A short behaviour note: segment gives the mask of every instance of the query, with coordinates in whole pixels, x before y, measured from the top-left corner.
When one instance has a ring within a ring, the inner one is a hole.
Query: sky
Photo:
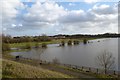
[[[77,34],[94,34],[113,33],[118,33],[118,5],[117,1],[111,2],[104,1],[100,0],[86,0],[73,2],[67,1],[68,2],[62,1],[63,2],[56,1],[58,2],[46,0],[41,2],[40,0],[33,0],[35,1],[30,0],[26,1],[26,2],[22,0],[13,0],[15,1],[9,0],[3,0],[5,1],[1,1],[2,5],[0,5],[0,24],[2,31],[3,34],[8,34],[14,36],[23,36],[25,35],[32,36],[45,34],[51,36],[51,35],[62,34],[70,34],[68,35]]]

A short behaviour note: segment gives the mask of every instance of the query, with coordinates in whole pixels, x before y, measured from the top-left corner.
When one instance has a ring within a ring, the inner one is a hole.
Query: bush
[[[42,43],[42,48],[47,48],[47,44],[46,43]]]
[[[68,45],[72,45],[72,41],[70,39],[68,42]]]
[[[85,44],[87,44],[87,39],[84,39],[83,42]]]
[[[74,43],[74,45],[80,44],[78,43],[80,42],[76,40],[72,42]]]
[[[65,42],[63,41],[61,41],[61,46],[65,46]]]
[[[39,48],[39,44],[36,42],[35,44],[35,48]]]
[[[27,45],[26,43],[25,49],[31,49],[31,45],[28,43]]]
[[[4,52],[5,51],[9,51],[10,49],[10,48],[9,44],[5,43],[2,43],[2,51]]]

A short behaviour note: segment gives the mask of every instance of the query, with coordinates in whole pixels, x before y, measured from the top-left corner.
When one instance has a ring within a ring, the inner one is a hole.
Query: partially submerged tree
[[[41,47],[42,45],[42,48],[47,48],[47,44],[46,43],[42,43]]]
[[[106,50],[104,51],[96,57],[97,61],[97,64],[103,68],[104,70],[105,75],[106,73],[108,72],[106,71],[113,67],[115,62],[115,58],[113,57],[112,53],[108,52]]]
[[[79,41],[77,40],[75,40],[73,41],[74,45],[78,45],[79,43]]]
[[[83,43],[86,44],[87,44],[87,39],[83,39]]]
[[[60,47],[61,46],[65,46],[65,41],[61,41]]]
[[[68,45],[72,45],[72,41],[70,39],[68,42]]]

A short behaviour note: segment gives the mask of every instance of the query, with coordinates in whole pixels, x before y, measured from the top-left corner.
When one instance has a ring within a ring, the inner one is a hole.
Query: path
[[[46,65],[41,65],[42,68],[44,68],[54,71],[60,72],[68,75],[73,76],[77,78],[96,78],[94,77],[86,74],[80,73],[82,72],[73,71],[62,68],[57,67],[53,65],[48,65],[50,66]]]

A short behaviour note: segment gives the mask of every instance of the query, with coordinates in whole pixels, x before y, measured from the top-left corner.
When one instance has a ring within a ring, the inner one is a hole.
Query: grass
[[[24,47],[28,44],[32,45],[30,46],[35,46],[36,42],[25,42],[21,43],[14,43],[10,44],[10,47],[13,48],[17,48]],[[38,42],[39,45],[43,44],[41,43],[51,44],[53,42],[49,41],[51,42]]]
[[[55,39],[51,41],[42,42],[38,42],[38,45],[41,45],[43,43],[48,44],[52,44],[61,43],[61,41],[65,41],[66,44],[69,40],[73,41],[76,40],[77,40],[81,42],[83,41],[83,38],[79,39],[56,39],[55,41]],[[21,43],[12,43],[8,45],[12,48],[17,48],[24,47],[28,44],[32,45],[30,46],[35,46],[36,42],[25,42]],[[88,40],[92,40],[97,38],[85,38]]]
[[[20,77],[19,78],[29,77],[28,73],[28,71],[30,75],[31,74],[33,78],[37,77],[38,78],[44,78],[42,77],[49,78],[59,78],[57,77],[62,78],[67,78],[65,77],[70,78],[72,77],[73,78],[73,76],[70,75],[65,73],[59,73],[61,72],[54,70],[55,71],[51,70],[53,71],[50,70],[46,70],[50,67],[54,66],[53,67],[53,68],[62,69],[66,71],[67,70],[71,71],[72,72],[76,72],[87,75],[92,76],[98,78],[116,78],[116,76],[100,74],[96,74],[91,72],[86,72],[86,70],[81,70],[75,69],[65,66],[61,65],[57,65],[51,64],[50,65],[48,64],[40,66],[38,61],[34,60],[30,60],[24,59],[26,60],[20,60],[16,62],[14,61],[10,61],[14,59],[14,57],[6,53],[7,54],[3,54],[3,59],[4,57],[3,62],[3,73],[4,71],[3,77],[5,78],[9,77],[8,78],[18,77],[16,78]],[[48,68],[43,69],[45,67],[43,66],[48,66]],[[9,65],[13,64],[12,65],[12,66]],[[27,76],[24,76],[25,74]],[[48,77],[45,76],[47,75]],[[42,66],[43,68],[41,68]],[[23,73],[24,75],[22,75]],[[21,70],[18,70],[19,69]],[[19,71],[21,72],[18,72]],[[36,75],[38,76],[35,76]],[[74,77],[75,78],[75,75]]]
[[[17,77],[22,78],[73,78],[69,76],[68,75],[53,71],[51,71],[46,69],[40,68],[26,64],[20,63],[13,61],[5,59],[2,60],[3,64],[2,63],[3,67],[2,66],[3,73],[2,74],[3,78],[19,78]]]
[[[57,65],[54,67],[62,68],[66,70],[68,70],[76,72],[80,72],[80,73],[88,75],[93,76],[97,78],[117,78],[117,76],[115,75],[108,75],[102,74],[98,74],[91,72],[86,72],[86,70],[82,70],[74,69],[69,67],[58,65]]]
[[[2,59],[0,57],[0,80],[2,77]],[[0,54],[0,56],[1,56],[1,55]]]

